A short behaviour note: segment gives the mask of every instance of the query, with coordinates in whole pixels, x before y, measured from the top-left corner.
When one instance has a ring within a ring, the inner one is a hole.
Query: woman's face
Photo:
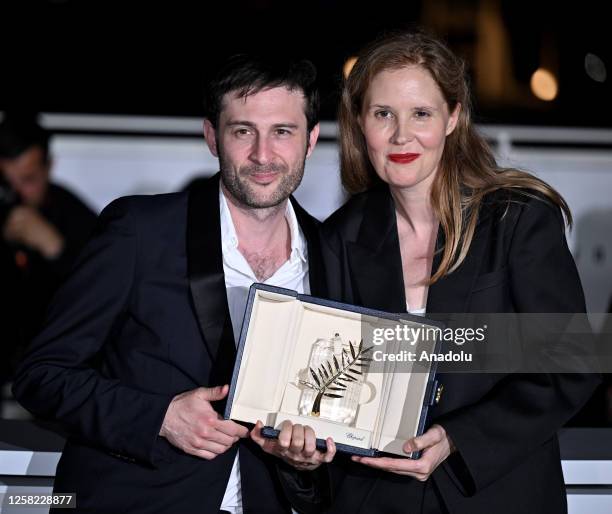
[[[359,121],[365,139],[370,160],[380,178],[394,188],[428,192],[440,162],[446,138],[455,128],[460,108],[459,104],[453,113],[449,113],[448,106],[432,76],[422,67],[415,65],[394,70],[382,71],[374,77],[366,93]]]

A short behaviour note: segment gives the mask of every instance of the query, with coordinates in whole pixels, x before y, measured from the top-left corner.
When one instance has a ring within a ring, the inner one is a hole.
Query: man
[[[0,276],[2,280],[2,317],[3,363],[8,365],[13,348],[25,346],[41,327],[46,309],[51,297],[74,262],[76,256],[93,229],[96,217],[94,213],[70,191],[49,181],[52,162],[49,152],[49,134],[30,117],[14,116],[7,115],[0,125]],[[10,371],[5,369],[5,377],[10,377]]]
[[[150,197],[134,197],[117,200],[103,211],[96,234],[81,256],[74,275],[60,291],[50,311],[48,322],[18,371],[13,391],[24,406],[39,416],[58,420],[71,434],[57,469],[54,491],[77,493],[77,508],[87,512],[278,513],[291,511],[280,489],[274,461],[252,442],[245,427],[221,418],[235,357],[235,347],[250,283],[258,281],[318,294],[324,292],[316,222],[290,196],[302,179],[305,160],[312,152],[319,132],[314,68],[307,61],[282,66],[242,56],[231,59],[209,86],[206,97],[205,138],[212,153],[219,158],[220,174],[188,192]]]

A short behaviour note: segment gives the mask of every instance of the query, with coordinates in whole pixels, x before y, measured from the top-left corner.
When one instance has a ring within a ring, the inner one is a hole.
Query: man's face
[[[34,146],[29,148],[17,157],[10,159],[0,159],[0,169],[3,173],[5,178],[11,186],[20,196],[24,204],[36,207],[41,205],[47,191],[49,176],[49,164],[44,158],[43,150],[39,146]]]
[[[276,206],[288,198],[299,185],[303,176],[305,160],[312,152],[318,135],[318,125],[308,134],[306,117],[304,112],[305,100],[302,92],[298,90],[291,91],[284,87],[277,87],[239,98],[234,91],[226,94],[223,101],[217,129],[206,119],[204,124],[206,141],[213,155],[219,158],[221,175],[224,186],[239,204],[253,208],[264,208]]]

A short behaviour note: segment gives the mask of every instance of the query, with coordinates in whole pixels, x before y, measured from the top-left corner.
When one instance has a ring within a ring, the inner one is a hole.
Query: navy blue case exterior
[[[405,313],[390,313],[297,293],[296,291],[260,283],[253,283],[250,288],[238,345],[237,352],[224,418],[229,420],[233,403],[247,335],[256,292],[261,290],[296,298],[303,302],[330,307],[396,321],[404,320],[408,321],[423,322],[444,329],[444,324],[438,321]],[[439,381],[435,380],[437,364],[434,360],[430,368],[427,386],[417,432],[417,436],[424,432],[427,421],[429,407],[434,404]],[[391,454],[375,449],[366,449],[350,445],[336,443],[337,451],[353,455],[373,457],[380,456],[386,456],[399,457],[395,454]],[[277,438],[279,433],[274,427],[266,426],[262,428],[262,436],[269,438]],[[324,439],[317,439],[317,449],[326,450],[326,443]],[[420,451],[405,457],[416,459],[420,457],[421,453]],[[434,353],[439,353],[441,342],[437,340],[435,346]]]

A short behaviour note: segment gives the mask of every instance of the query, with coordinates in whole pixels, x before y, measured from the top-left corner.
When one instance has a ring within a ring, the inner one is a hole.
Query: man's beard
[[[237,171],[228,166],[221,151],[219,155],[221,177],[224,185],[231,195],[242,204],[251,208],[268,208],[277,206],[287,199],[298,187],[303,177],[305,164],[305,156],[301,163],[298,163],[294,169],[290,171],[287,165],[273,163],[262,165],[249,165],[240,167]],[[274,188],[271,194],[261,198],[254,187],[245,179],[249,174],[271,172],[278,173],[280,180],[275,184],[271,184],[267,187]]]

